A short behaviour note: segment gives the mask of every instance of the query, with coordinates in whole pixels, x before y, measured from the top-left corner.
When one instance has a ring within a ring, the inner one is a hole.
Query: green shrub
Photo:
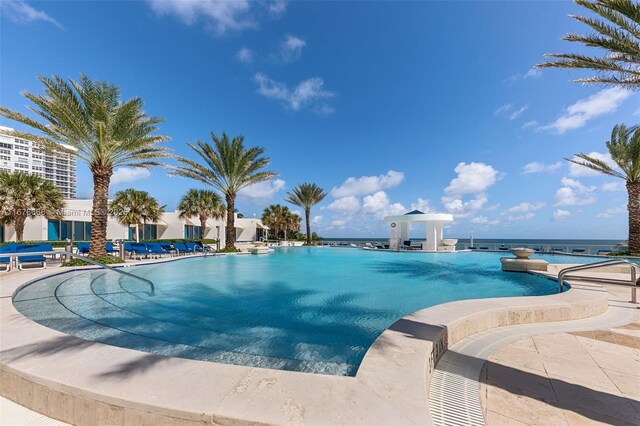
[[[241,251],[239,249],[227,248],[223,248],[216,252],[221,253],[236,253]]]
[[[70,260],[64,262],[60,265],[63,267],[91,266],[92,264],[79,257],[75,257]],[[114,257],[110,256],[104,256],[98,258],[92,259],[98,262],[109,265],[110,264],[120,264],[125,262],[119,258]]]

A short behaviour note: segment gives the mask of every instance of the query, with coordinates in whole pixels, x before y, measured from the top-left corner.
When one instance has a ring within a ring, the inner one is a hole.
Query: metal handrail
[[[640,268],[637,264],[626,260],[620,259],[615,260],[611,260],[599,262],[588,264],[569,267],[562,269],[558,274],[558,292],[561,292],[564,282],[564,278],[568,273],[573,272],[585,270],[594,269],[605,266],[611,266],[616,265],[625,264],[630,266],[631,278],[630,285],[636,286],[637,279],[636,276],[636,268]],[[632,293],[635,295],[635,292]]]
[[[46,255],[65,254],[71,257],[75,257],[94,265],[140,280],[149,285],[151,289],[150,295],[155,295],[155,286],[152,281],[121,270],[121,268],[116,268],[87,257],[83,257],[66,250],[51,250],[53,251],[23,252],[0,253],[1,256],[10,258],[13,257],[17,258],[23,256]]]

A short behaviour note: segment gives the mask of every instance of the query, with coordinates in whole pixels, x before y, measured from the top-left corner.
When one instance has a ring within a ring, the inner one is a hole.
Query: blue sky
[[[283,203],[287,190],[302,182],[316,182],[331,194],[313,210],[314,230],[326,237],[386,236],[382,216],[418,209],[454,213],[456,221],[445,233],[455,237],[533,238],[626,238],[626,194],[622,180],[589,174],[562,160],[580,152],[604,155],[606,142],[615,123],[637,124],[640,120],[640,96],[624,90],[570,83],[582,74],[578,71],[556,70],[532,71],[532,66],[543,60],[543,53],[574,51],[579,48],[561,40],[563,34],[586,30],[566,15],[584,12],[571,2],[350,2],[184,1],[173,0],[86,2],[2,0],[0,25],[0,104],[26,113],[26,101],[19,91],[41,92],[36,75],[56,74],[77,78],[80,73],[120,85],[124,97],[141,96],[148,113],[166,118],[160,132],[172,138],[167,144],[176,154],[193,158],[185,143],[209,139],[209,132],[245,135],[247,144],[264,146],[279,178],[243,191],[236,206],[247,216],[259,215],[269,203]],[[131,187],[147,190],[171,211],[187,188],[203,186],[182,178],[168,177],[164,168],[147,172],[136,170],[117,170],[110,192]],[[91,196],[91,180],[87,167],[79,164],[78,197]],[[415,228],[411,235],[421,236],[423,229]],[[21,127],[3,119],[1,125]]]

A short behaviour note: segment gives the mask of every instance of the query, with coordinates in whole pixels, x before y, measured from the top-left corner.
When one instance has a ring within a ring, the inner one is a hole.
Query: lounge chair
[[[90,251],[90,243],[86,242],[77,242],[76,245],[77,253],[80,254],[88,254]]]
[[[187,253],[195,253],[195,249],[191,249],[184,243],[178,242],[174,242],[173,245],[176,250],[177,250],[178,254],[178,256],[181,252],[186,254]]]
[[[410,250],[411,248],[411,241],[409,240],[407,240],[403,242],[399,247],[400,250]]]
[[[196,246],[196,250],[199,251],[204,252],[208,252],[212,251],[212,248],[208,245],[205,244],[200,241],[196,241],[198,242],[195,242]]]
[[[173,256],[175,253],[177,256],[177,251],[170,242],[160,242],[161,247],[171,255]]]
[[[119,250],[114,248],[113,243],[109,242],[108,241],[105,245],[105,249],[108,255],[109,254],[113,254],[117,255],[119,252]]]
[[[487,250],[490,248],[487,246],[481,246],[480,245],[479,250]]]
[[[185,242],[185,244],[188,250],[189,251],[195,254],[197,252],[204,252],[204,248],[196,243],[194,242]]]
[[[0,257],[0,270],[7,272],[11,270],[12,263],[12,259],[9,255],[5,257]],[[15,253],[15,250],[11,247],[4,246],[0,247],[0,255],[4,253],[9,254]]]
[[[467,249],[471,250],[475,250],[478,248],[475,246],[468,246]]]
[[[18,256],[17,262],[18,270],[23,270],[24,269],[23,265],[26,264],[37,263],[41,264],[41,269],[46,269],[46,256],[39,254],[41,255],[34,255]],[[18,249],[17,253],[41,252],[52,251],[52,247],[51,244],[40,244],[32,246],[24,246]]]
[[[150,255],[156,255],[156,257],[160,257],[164,254],[168,254],[171,255],[171,252],[164,249],[160,243],[154,242],[149,242],[151,243],[146,243],[146,246]]]
[[[574,248],[573,250],[572,248],[572,253],[585,253],[586,250],[583,248]]]
[[[130,257],[135,258],[136,254],[140,260],[144,254],[145,257],[150,253],[146,245],[143,243],[125,242],[125,251],[129,252]]]
[[[607,255],[613,252],[611,251],[613,250],[598,250],[596,254],[599,255]]]

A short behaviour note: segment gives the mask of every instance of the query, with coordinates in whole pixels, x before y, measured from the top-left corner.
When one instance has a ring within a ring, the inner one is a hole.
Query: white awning
[[[237,229],[242,229],[240,230],[244,229],[244,227],[240,225],[236,224],[234,227]]]
[[[265,225],[260,222],[256,222],[257,229],[258,228],[267,230],[271,229],[269,227]]]
[[[158,226],[165,227],[163,228],[167,228],[170,226],[163,220],[161,219],[155,223]]]

